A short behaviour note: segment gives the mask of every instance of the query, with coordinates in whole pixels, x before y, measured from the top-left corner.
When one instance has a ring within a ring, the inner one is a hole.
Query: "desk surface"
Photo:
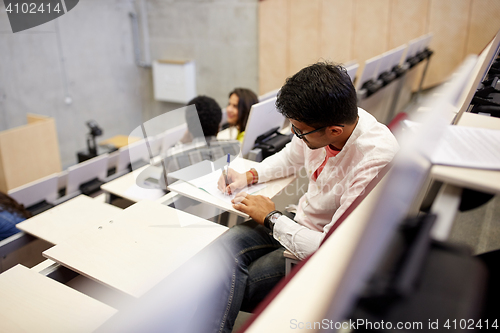
[[[92,332],[117,312],[115,309],[58,282],[29,269],[19,264],[0,275],[0,332]]]
[[[138,298],[228,229],[228,228],[155,202],[147,201],[141,201],[124,210],[111,221],[95,227],[87,229],[64,242],[53,247],[44,252],[44,256],[94,280]]]
[[[118,135],[103,141],[99,142],[99,145],[102,146],[107,145],[111,145],[117,148],[121,148],[138,141],[142,139],[138,137],[131,137],[123,135]]]
[[[61,204],[53,208],[17,224],[17,228],[53,244],[58,244],[87,228],[97,225],[109,220],[122,211],[122,209],[93,199],[85,195],[79,195],[79,196]]]
[[[431,170],[431,177],[436,180],[445,182],[454,185],[468,188],[489,193],[500,193],[500,171],[496,170],[487,170],[440,165],[434,165]],[[490,129],[500,129],[500,118],[491,117],[487,116],[470,113],[464,113],[460,119],[457,125],[462,126],[474,127]]]
[[[456,186],[469,188],[475,190],[493,194],[500,193],[500,171],[453,167],[441,165],[434,165],[431,170],[431,177],[436,180],[448,183]]]
[[[128,173],[118,178],[106,183],[101,185],[101,189],[106,192],[131,201],[136,202],[146,199],[151,200],[157,200],[165,194],[162,190],[141,188],[136,184],[136,180],[140,173],[150,167],[150,165],[147,165]]]
[[[218,199],[203,190],[195,187],[188,183],[182,182],[177,182],[168,187],[171,191],[175,192],[195,200],[209,204],[221,209],[231,212],[243,217],[248,218],[248,215],[233,208],[231,204]],[[261,195],[272,198],[280,192],[287,186],[295,180],[297,176],[291,176],[286,178],[277,179],[266,183],[267,185],[265,188],[252,194]],[[242,163],[245,165],[245,169],[248,170],[258,164],[258,162],[242,159]]]
[[[486,116],[472,113],[468,112],[464,112],[457,125],[462,126],[482,128],[500,130],[500,118]]]

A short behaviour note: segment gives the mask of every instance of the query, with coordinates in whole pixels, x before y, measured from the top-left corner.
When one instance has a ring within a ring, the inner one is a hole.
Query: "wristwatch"
[[[273,231],[275,223],[276,223],[280,216],[282,216],[282,214],[280,211],[274,210],[267,215],[264,220],[264,226]]]

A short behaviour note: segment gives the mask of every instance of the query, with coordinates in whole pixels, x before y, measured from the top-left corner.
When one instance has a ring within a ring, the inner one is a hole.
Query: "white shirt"
[[[329,158],[317,180],[312,179],[314,172],[323,162],[326,156],[325,149],[310,149],[303,141],[294,136],[291,142],[280,152],[266,159],[256,167],[259,177],[259,182],[265,182],[272,179],[288,176],[298,171],[300,167],[305,167],[309,178],[308,191],[300,198],[295,221],[285,216],[281,216],[275,224],[273,235],[284,247],[302,259],[317,250],[322,240],[337,220],[357,197],[362,193],[371,180],[375,178],[381,169],[392,160],[399,147],[395,138],[386,126],[380,123],[371,115],[362,109],[358,108],[359,120],[353,132],[340,152],[334,157]]]

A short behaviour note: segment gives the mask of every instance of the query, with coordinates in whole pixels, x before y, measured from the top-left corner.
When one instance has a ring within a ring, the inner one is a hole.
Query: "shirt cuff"
[[[273,230],[273,237],[283,245],[288,250],[294,254],[297,258],[302,259],[306,258],[309,254],[313,253],[316,249],[313,242],[300,236],[300,232],[311,232],[311,230],[306,227],[299,224],[286,216],[282,215],[278,219],[275,224]]]

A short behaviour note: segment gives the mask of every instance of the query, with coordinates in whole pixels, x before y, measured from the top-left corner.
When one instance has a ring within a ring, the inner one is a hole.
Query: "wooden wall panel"
[[[313,63],[322,58],[338,62],[357,60],[360,64],[360,73],[366,60],[430,32],[435,33],[430,46],[434,51],[423,87],[427,88],[443,82],[465,58],[467,54],[480,52],[500,27],[500,0],[264,0],[259,3],[259,47],[259,56],[260,92],[264,93],[280,86],[286,77],[295,73],[306,65]]]
[[[350,0],[322,0],[321,7],[321,20],[320,43],[320,54],[323,59],[329,60],[338,63],[346,63],[354,59],[351,54],[351,47],[353,35],[354,18],[354,3]]]
[[[290,19],[289,24],[290,28],[289,37],[290,42],[289,47],[289,64],[288,75],[293,75],[304,67],[318,61],[320,57],[320,16],[321,0],[294,0],[289,2],[290,8]]]
[[[272,0],[270,1],[264,1],[259,3],[259,25],[258,29],[259,37],[259,95],[269,92],[282,86],[288,74],[288,38],[289,0]]]
[[[0,191],[6,192],[9,190],[54,173],[61,172],[61,166],[60,155],[55,124],[55,120],[51,118],[47,118],[47,120],[42,120],[23,126],[0,132]]]
[[[389,40],[388,45],[389,49],[395,48],[407,43],[411,40],[426,34],[429,6],[429,0],[421,0],[417,1],[413,0],[391,0],[391,14],[389,32]]]
[[[435,52],[431,59],[430,65],[425,78],[424,88],[432,86],[443,82],[460,64],[464,60],[471,4],[471,0],[456,0],[452,1],[446,0],[431,0],[430,8],[428,32],[435,33],[430,46]]]
[[[500,0],[474,0],[472,4],[466,50],[466,55],[471,54],[476,54],[480,53],[496,34],[500,28]]]
[[[354,35],[352,49],[352,55],[361,65],[366,60],[382,53],[388,50],[388,36],[389,24],[390,0],[355,0]]]
[[[391,20],[389,32],[389,48],[391,49],[407,43],[412,40],[426,34],[428,25],[428,16],[430,0],[422,0],[418,1],[406,0],[391,0]],[[414,91],[418,90],[422,75],[424,66],[420,65],[416,68],[416,76],[415,74],[413,84],[410,85],[412,90]]]

